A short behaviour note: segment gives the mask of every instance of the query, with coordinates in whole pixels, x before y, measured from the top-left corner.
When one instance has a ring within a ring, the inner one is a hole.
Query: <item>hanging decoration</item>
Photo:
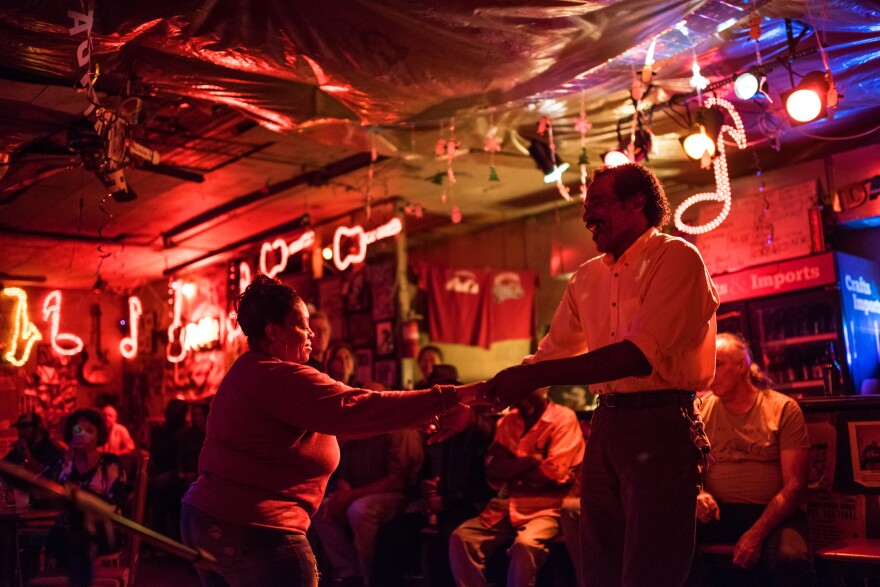
[[[647,86],[651,83],[654,74],[653,69],[654,57],[657,37],[654,37],[649,46],[646,56],[645,62],[641,71],[641,80],[643,84]]]
[[[377,159],[377,150],[375,144],[375,136],[371,131],[370,136],[370,143],[371,147],[370,152],[370,161],[368,169],[367,182],[365,193],[365,208],[366,218],[370,219],[371,215],[372,201],[372,190],[374,178],[375,166]]]
[[[14,317],[12,335],[6,346],[8,350],[4,356],[5,360],[18,367],[23,366],[28,360],[34,344],[42,339],[42,335],[35,325],[30,321],[28,314],[27,293],[16,286],[2,289],[2,295],[15,299],[16,303],[12,313]],[[23,349],[19,357],[18,350],[20,340],[23,344]]]
[[[42,308],[43,320],[50,323],[50,341],[53,351],[60,355],[67,356],[72,356],[81,352],[83,348],[84,344],[81,338],[72,334],[58,332],[61,311],[62,297],[60,290],[54,290],[48,294],[44,300]],[[61,346],[61,342],[67,343],[67,346]]]
[[[588,120],[585,113],[585,96],[582,90],[580,98],[580,109],[579,116],[575,122],[575,129],[580,135],[580,143],[581,149],[578,161],[580,172],[581,181],[580,190],[581,200],[585,202],[587,187],[587,169],[589,164],[586,146],[586,133],[592,128],[592,124]]]
[[[497,128],[494,124],[494,115],[490,115],[489,125],[490,127],[488,132],[484,141],[484,150],[490,154],[490,164],[489,181],[497,182],[500,181],[495,164],[495,153],[500,152],[501,148],[501,140],[497,135]]]
[[[120,342],[120,351],[122,356],[126,359],[132,359],[137,355],[138,349],[138,343],[139,321],[143,311],[142,304],[139,298],[131,295],[128,299],[128,305],[129,315],[128,319],[129,329],[129,336],[123,338]]]
[[[543,180],[549,184],[554,178],[558,190],[561,196],[570,202],[571,198],[568,187],[562,182],[562,173],[570,166],[566,163],[558,164],[555,142],[553,132],[552,122],[548,116],[544,115],[540,120],[537,129],[537,133],[542,136],[547,135],[547,141],[550,151],[550,160],[554,167],[552,179],[548,179],[547,174]]]
[[[716,192],[695,194],[687,198],[676,210],[674,216],[675,227],[682,232],[695,235],[709,232],[721,224],[729,214],[732,204],[730,183],[723,136],[726,131],[740,149],[746,149],[747,143],[743,124],[739,115],[732,104],[726,100],[712,96],[706,100],[706,107],[717,106],[727,110],[735,126],[723,124],[716,141],[716,155],[713,162],[716,187]],[[722,203],[722,209],[714,219],[702,225],[693,226],[686,224],[682,221],[682,215],[693,205],[700,202],[718,202]]]

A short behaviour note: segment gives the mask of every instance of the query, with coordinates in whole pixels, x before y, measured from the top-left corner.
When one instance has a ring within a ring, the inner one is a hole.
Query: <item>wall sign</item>
[[[143,312],[141,301],[135,296],[130,296],[128,299],[129,317],[128,321],[130,332],[129,337],[124,337],[120,342],[120,351],[123,357],[127,359],[132,359],[137,355],[138,347],[138,341],[139,319]]]
[[[16,287],[2,289],[2,295],[16,299],[16,304],[13,312],[14,320],[13,333],[7,345],[8,350],[4,357],[7,361],[16,366],[21,367],[27,362],[34,344],[42,339],[42,334],[30,320],[28,316],[27,295],[25,291]],[[19,354],[19,342],[22,342],[23,349]]]
[[[335,266],[342,272],[353,263],[361,263],[365,259],[367,246],[379,240],[399,234],[402,230],[402,223],[399,218],[395,217],[388,222],[366,233],[361,225],[357,225],[351,228],[345,227],[338,227],[334,235],[333,250]],[[356,252],[346,252],[343,258],[341,250],[341,242],[343,238],[356,239],[358,244]]]
[[[42,311],[44,320],[50,322],[50,341],[53,349],[58,355],[70,356],[74,355],[82,351],[84,345],[81,338],[72,334],[58,332],[60,319],[62,298],[60,290],[54,290],[45,297],[43,304]],[[61,346],[61,341],[71,346]]]
[[[261,246],[259,265],[261,272],[271,278],[282,272],[286,269],[288,263],[289,257],[308,248],[312,247],[315,242],[315,233],[310,230],[305,232],[295,240],[289,243],[280,238],[270,242],[264,242]],[[280,254],[279,261],[270,268],[268,258],[275,250]]]

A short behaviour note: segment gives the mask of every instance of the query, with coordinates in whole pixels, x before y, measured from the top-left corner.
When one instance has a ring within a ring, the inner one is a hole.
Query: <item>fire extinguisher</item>
[[[407,320],[402,323],[403,353],[406,358],[416,358],[419,350],[419,334],[418,321],[414,320]]]

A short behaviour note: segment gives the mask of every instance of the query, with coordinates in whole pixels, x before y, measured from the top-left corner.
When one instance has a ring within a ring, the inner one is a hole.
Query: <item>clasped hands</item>
[[[431,444],[445,440],[467,428],[473,421],[474,416],[470,407],[475,406],[488,406],[495,412],[499,412],[529,394],[540,386],[530,382],[524,369],[528,369],[529,365],[519,365],[502,370],[490,380],[455,387],[459,404],[429,424],[428,430],[431,435],[428,441]]]

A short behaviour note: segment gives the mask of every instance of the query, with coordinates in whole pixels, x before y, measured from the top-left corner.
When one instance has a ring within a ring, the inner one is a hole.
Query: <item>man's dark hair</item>
[[[605,175],[611,175],[613,182],[613,188],[617,198],[621,201],[626,201],[640,194],[644,195],[646,202],[644,209],[644,213],[650,225],[659,228],[668,222],[670,217],[670,206],[662,185],[654,173],[646,167],[636,163],[628,163],[618,166],[605,166],[594,169],[592,173],[591,182]]]
[[[249,344],[258,343],[264,339],[266,324],[282,324],[286,315],[290,313],[296,304],[302,301],[301,297],[290,287],[282,284],[277,280],[261,274],[257,276],[241,295],[235,300],[235,307],[238,323],[248,339]]]
[[[418,354],[417,361],[428,351],[432,351],[436,353],[442,363],[444,359],[442,351],[437,346],[431,345],[427,345],[422,347]]]
[[[73,436],[73,429],[80,419],[86,420],[96,428],[97,432],[97,446],[103,446],[107,441],[109,432],[103,418],[99,412],[91,408],[86,408],[75,411],[66,418],[64,429],[64,439],[67,444],[71,443]]]
[[[165,420],[167,425],[175,428],[185,426],[186,422],[186,418],[189,411],[189,404],[184,400],[177,398],[172,398],[167,404],[164,412]]]

